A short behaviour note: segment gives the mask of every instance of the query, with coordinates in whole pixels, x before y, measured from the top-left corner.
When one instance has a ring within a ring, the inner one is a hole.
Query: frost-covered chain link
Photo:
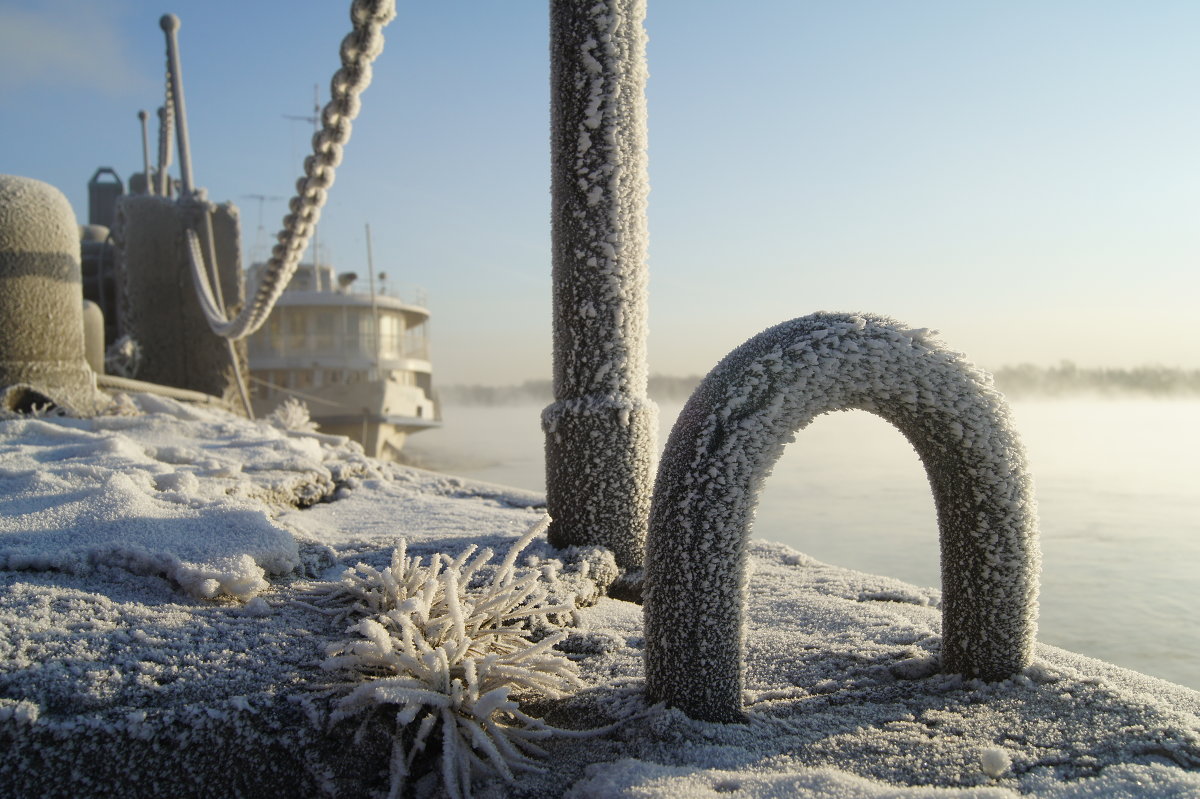
[[[341,42],[340,51],[342,66],[333,76],[330,86],[331,99],[321,112],[322,128],[313,136],[313,153],[304,159],[304,175],[296,183],[297,194],[292,197],[272,254],[253,294],[237,318],[231,321],[214,311],[211,288],[206,292],[199,282],[204,268],[194,268],[198,293],[213,333],[235,340],[252,334],[263,324],[296,270],[300,258],[308,243],[343,155],[343,149],[351,134],[352,122],[361,109],[360,94],[371,82],[373,61],[383,50],[382,28],[395,17],[395,0],[353,0],[350,11],[353,29]]]

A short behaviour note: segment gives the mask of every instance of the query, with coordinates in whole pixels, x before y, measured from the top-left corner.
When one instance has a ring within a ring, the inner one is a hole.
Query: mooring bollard
[[[1026,469],[1024,450],[1010,422],[1007,405],[986,376],[923,330],[911,330],[891,319],[876,316],[821,313],[793,320],[763,332],[729,354],[696,389],[672,430],[660,466],[652,504],[645,570],[646,691],[650,702],[664,701],[696,718],[722,722],[742,720],[744,563],[750,525],[762,482],[794,434],[825,412],[860,408],[880,416],[898,428],[918,452],[933,491],[940,535],[943,603],[942,669],[991,681],[1009,677],[1029,664],[1036,631],[1036,603],[1040,557],[1032,484]]]
[[[97,303],[85,299],[82,303],[82,321],[84,329],[84,346],[85,360],[93,372],[98,375],[104,374],[105,340],[105,320],[103,312]]]
[[[28,178],[0,174],[0,382],[6,409],[28,412],[49,401],[74,413],[93,414],[103,401],[84,355],[79,230],[74,212],[64,195],[51,185]]]
[[[644,0],[602,0],[587,3],[551,2],[553,324],[554,328],[554,403],[544,410],[547,500],[552,522],[548,537],[553,546],[600,545],[611,548],[619,566],[634,570],[641,568],[650,495],[658,409],[647,395],[646,334],[646,203],[647,199]]]
[[[188,208],[169,198],[152,195],[125,195],[119,200],[115,236],[121,284],[119,313],[121,333],[131,336],[140,345],[143,357],[138,379],[229,398],[238,396],[229,343],[211,330],[197,301],[185,245],[185,229],[189,213],[199,213],[199,207]],[[231,309],[243,302],[244,290],[241,274],[238,211],[232,204],[216,205],[212,220],[222,294]],[[245,369],[246,359],[244,340],[233,345]]]

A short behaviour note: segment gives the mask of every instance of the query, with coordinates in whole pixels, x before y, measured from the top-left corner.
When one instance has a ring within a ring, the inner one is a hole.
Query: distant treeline
[[[453,385],[438,387],[440,400],[453,405],[501,405],[524,404],[532,402],[547,404],[553,400],[552,380],[528,380],[521,384],[504,386],[466,385]],[[648,390],[651,397],[658,401],[686,400],[701,380],[700,376],[681,377],[661,376],[651,376],[648,381]]]
[[[1085,395],[1113,396],[1200,397],[1200,369],[1192,370],[1154,366],[1128,368],[1085,368],[1065,360],[1056,366],[1046,367],[1024,364],[1003,367],[993,372],[996,387],[1011,397],[1063,397]],[[467,385],[450,385],[439,388],[440,399],[451,405],[509,405],[534,403],[549,404],[553,397],[551,380],[530,380],[517,385],[501,386]],[[656,375],[649,378],[648,394],[657,401],[685,401],[701,380],[700,376],[679,377]]]
[[[1081,368],[1069,361],[1063,361],[1058,366],[1042,367],[1026,364],[1003,367],[993,373],[997,388],[1011,396],[1064,396],[1085,394],[1119,396],[1200,397],[1200,369],[1188,370],[1158,366],[1145,366],[1130,368]]]

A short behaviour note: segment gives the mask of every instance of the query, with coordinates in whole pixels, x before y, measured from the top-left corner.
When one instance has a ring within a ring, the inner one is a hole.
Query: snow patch
[[[135,400],[145,414],[135,426],[128,417],[13,419],[0,424],[0,568],[87,573],[101,567],[117,567],[134,573],[162,575],[193,597],[210,599],[221,595],[247,600],[267,588],[267,576],[288,574],[302,564],[293,532],[273,521],[277,508],[262,505],[261,499],[304,504],[333,491],[335,469],[340,476],[367,470],[366,460],[351,448],[338,449],[311,437],[296,439],[273,427],[251,423],[232,425],[225,416],[160,397],[137,395]]]

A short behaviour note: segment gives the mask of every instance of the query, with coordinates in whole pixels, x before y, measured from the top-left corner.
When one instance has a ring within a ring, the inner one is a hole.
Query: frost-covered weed
[[[127,393],[119,392],[112,396],[111,402],[101,413],[106,416],[136,416],[142,414],[141,410]]]
[[[143,351],[141,345],[134,339],[126,334],[117,339],[106,351],[104,357],[105,369],[107,373],[127,378],[136,378],[143,360]]]
[[[286,431],[293,431],[312,432],[317,430],[318,424],[311,420],[309,409],[305,403],[293,397],[289,397],[279,405],[265,418],[274,426]]]
[[[425,566],[419,557],[407,557],[405,541],[399,542],[389,566],[381,570],[360,563],[312,603],[326,613],[356,621],[348,628],[357,637],[330,646],[324,669],[354,673],[356,679],[337,684],[332,690],[345,694],[336,702],[332,723],[384,706],[396,706],[389,797],[400,796],[415,761],[432,738],[441,740],[441,781],[451,797],[469,797],[472,777],[494,773],[514,782],[514,771],[539,769],[533,756],[546,754],[535,742],[556,734],[579,734],[554,728],[520,711],[518,698],[538,695],[557,699],[580,684],[576,665],[552,647],[567,636],[561,630],[534,642],[531,629],[570,616],[576,607],[572,597],[562,604],[549,604],[541,569],[519,570],[514,565],[520,551],[549,524],[547,518],[515,543],[499,566],[481,580],[494,553],[471,546],[455,558],[438,553]]]

